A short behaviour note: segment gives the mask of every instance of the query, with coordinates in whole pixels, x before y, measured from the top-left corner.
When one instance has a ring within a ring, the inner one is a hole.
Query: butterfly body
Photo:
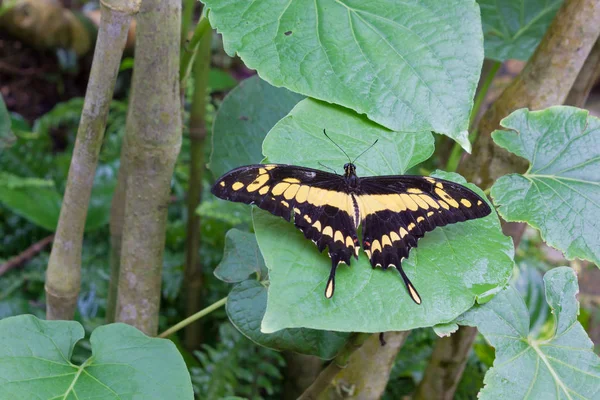
[[[417,240],[436,227],[485,216],[492,212],[487,203],[478,195],[469,189],[457,183],[429,177],[402,175],[394,176],[358,177],[354,163],[344,164],[344,176],[314,169],[284,164],[251,165],[237,168],[225,174],[213,186],[212,193],[222,199],[255,205],[273,214],[293,221],[306,237],[314,242],[321,252],[326,248],[332,261],[330,276],[325,289],[325,297],[332,298],[335,287],[335,273],[339,263],[349,264],[352,257],[358,258],[360,246],[357,231],[362,226],[362,246],[373,267],[397,268],[413,301],[420,305],[421,298],[401,267],[402,260],[407,257],[411,248],[417,246]]]

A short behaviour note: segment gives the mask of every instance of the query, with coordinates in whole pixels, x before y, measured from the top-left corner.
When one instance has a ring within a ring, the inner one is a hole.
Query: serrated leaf
[[[284,117],[303,96],[297,94],[282,88],[276,88],[256,76],[243,81],[229,93],[223,102],[215,118],[212,139],[212,152],[209,163],[209,168],[215,177],[219,177],[230,170],[243,165],[258,163],[263,159],[261,148],[262,142],[267,133],[277,121]]]
[[[246,280],[233,288],[228,297],[226,309],[231,322],[240,332],[259,345],[280,351],[292,351],[303,354],[314,355],[324,359],[333,359],[348,340],[349,333],[343,333],[300,328],[296,329],[286,329],[270,334],[265,334],[260,331],[261,322],[265,312],[267,301],[267,290],[265,286],[256,280]]]
[[[76,342],[84,337],[83,327],[75,321],[44,321],[28,315],[7,318],[0,321],[0,398],[13,400],[37,398],[92,399],[165,399],[169,398],[194,399],[190,378],[183,360],[173,343],[164,339],[150,338],[131,326],[123,324],[114,324],[98,327],[91,335],[92,356],[82,365],[76,365],[70,362]]]
[[[524,174],[511,174],[500,178],[492,187],[491,194],[504,220],[526,222],[540,231],[543,239],[551,246],[563,251],[567,259],[584,258],[600,265],[600,180],[600,119],[588,115],[587,111],[572,107],[559,106],[540,111],[517,110],[501,121],[501,125],[512,131],[496,131],[491,135],[496,144],[530,161],[529,170]]]
[[[563,1],[559,0],[477,0],[480,6],[484,37],[485,57],[503,62],[509,59],[516,59],[526,61],[534,52]]]
[[[457,320],[460,324],[475,326],[496,349],[496,358],[493,366],[488,372],[484,380],[485,386],[479,395],[479,399],[519,398],[534,399],[598,399],[600,395],[600,359],[593,351],[593,344],[577,319],[579,305],[575,296],[578,291],[577,278],[573,270],[567,267],[560,267],[547,272],[544,278],[547,301],[553,311],[555,325],[552,337],[545,339],[540,339],[530,334],[529,325],[529,315],[523,299],[514,288],[510,287],[506,289],[487,304],[474,307]]]
[[[221,261],[214,271],[214,275],[219,279],[225,282],[232,283],[241,282],[249,278],[251,274],[256,274],[258,280],[263,280],[267,278],[268,272],[258,246],[254,233],[244,232],[234,228],[228,231],[226,235],[223,257]]]
[[[299,93],[350,108],[391,129],[407,131],[431,130],[448,135],[470,150],[467,131],[472,102],[483,59],[483,38],[478,7],[473,0],[458,0],[443,2],[435,0],[398,2],[393,0],[295,1],[276,0],[262,1],[230,0],[226,1],[204,0],[212,26],[222,33],[225,50],[231,55],[238,53],[248,67],[256,69],[261,77],[276,86],[282,86]]]
[[[0,95],[0,149],[13,145],[16,139],[11,129],[11,119],[1,94]]]
[[[373,270],[364,254],[351,266],[338,269],[335,297],[327,301],[323,294],[330,266],[330,259],[323,254],[290,223],[259,210],[253,213],[256,236],[269,272],[270,285],[266,312],[261,329],[264,334],[287,328],[309,328],[340,331],[377,332],[393,330],[404,330],[448,322],[471,307],[476,298],[481,301],[495,293],[506,284],[513,267],[513,243],[502,234],[497,216],[493,214],[485,218],[440,228],[426,234],[404,263],[404,268],[424,299],[422,307],[415,305],[410,299],[399,275],[392,270]],[[430,132],[406,133],[389,131],[346,109],[312,100],[305,100],[271,130],[264,143],[265,156],[272,162],[317,167],[319,162],[340,168],[348,159],[320,131],[327,126],[328,133],[353,159],[377,139],[378,143],[357,161],[358,175],[402,174],[408,168],[426,159],[434,149]],[[439,172],[436,176],[465,183],[459,175]],[[468,186],[484,196],[473,184]]]

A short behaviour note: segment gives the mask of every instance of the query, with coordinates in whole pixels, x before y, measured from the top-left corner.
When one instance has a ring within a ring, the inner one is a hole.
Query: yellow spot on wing
[[[414,195],[410,195],[411,199],[421,208],[424,209],[428,209],[429,207],[428,203],[424,201],[421,197],[422,196]]]
[[[449,210],[450,207],[449,206],[445,201],[441,200],[439,200],[439,203],[442,207],[443,208],[447,210]]]
[[[266,174],[267,172],[268,171],[264,168],[259,168],[259,174]]]
[[[403,238],[408,234],[407,230],[403,227],[401,227],[399,231],[401,239],[402,238]]]
[[[282,206],[283,204],[284,206],[289,208],[289,203],[283,200],[281,202]]]
[[[409,292],[411,297],[415,302],[416,303],[420,305],[421,303],[421,299],[412,284],[409,283],[408,286]]]
[[[330,299],[333,295],[334,291],[334,282],[333,278],[330,278],[328,281],[325,293],[326,298]]]
[[[316,221],[312,226],[320,232],[321,232],[321,225],[320,221]]]
[[[481,202],[483,201],[479,200],[478,199],[477,206],[479,206],[483,203]]]
[[[422,190],[421,190],[417,188],[411,188],[407,190],[408,193],[417,194],[423,193]]]
[[[297,193],[295,198],[296,202],[301,203],[307,201],[308,196],[310,188],[309,186],[303,185],[301,185]]]
[[[369,257],[370,259],[372,254],[370,250],[366,249],[364,250],[368,257]]]
[[[411,231],[416,225],[414,223],[410,223],[407,227],[408,231]]]
[[[297,184],[302,182],[299,179],[295,178],[285,178],[284,177],[283,182],[293,183]]]
[[[343,243],[344,243],[344,239],[343,235],[341,231],[336,231],[334,235],[334,239],[335,241],[339,241]]]
[[[427,213],[428,218],[429,217],[433,215],[434,213],[435,212],[431,211]]]
[[[222,187],[225,187],[225,183],[226,182],[222,181],[218,184]]]
[[[289,183],[279,183],[275,185],[272,190],[273,195],[278,196],[282,194],[290,185]]]
[[[472,205],[470,201],[466,199],[461,199],[460,201],[463,205],[467,207],[471,207],[471,205]]]
[[[451,197],[450,195],[441,189],[437,188],[436,187],[435,192],[435,193],[439,195],[446,202],[453,207],[458,208],[458,202]]]
[[[294,210],[293,208],[295,214],[301,214],[301,210],[295,207],[294,206]]]
[[[417,218],[417,221],[418,223],[424,220],[424,217],[420,216]]]
[[[284,192],[283,196],[288,200],[290,200],[294,198],[299,189],[299,185],[295,184],[293,184]]]
[[[322,234],[325,235],[326,235],[330,237],[333,237],[333,230],[331,226],[327,226],[323,229]]]
[[[425,195],[423,195],[418,196],[420,197],[432,207],[439,210],[440,206],[431,196],[423,194]]]
[[[399,235],[396,232],[392,231],[389,236],[392,241],[392,242],[397,241],[399,241],[401,239]]]
[[[354,247],[352,238],[349,236],[346,237],[346,242],[345,242],[347,247],[353,248]]]
[[[410,195],[406,194],[402,193],[404,194],[400,194],[400,196],[406,205],[411,211],[415,211],[419,208],[417,204],[412,199]]]
[[[267,170],[271,170],[277,167],[275,166],[277,165],[266,165],[263,167]]]
[[[246,188],[248,192],[252,192],[257,190],[265,184],[269,179],[269,175],[265,174],[264,175],[260,175],[250,184]]]
[[[383,235],[381,241],[381,243],[382,247],[389,246],[393,245],[392,244],[392,243],[389,236],[387,235]]]
[[[405,211],[407,207],[405,203],[399,195],[395,194],[386,194],[384,195],[367,195],[357,196],[357,200],[359,203],[359,207],[365,216],[384,210],[388,210],[395,212]]]
[[[269,186],[264,186],[259,190],[259,194],[262,195],[263,195],[267,194],[270,188]]]
[[[438,188],[443,189],[443,184],[441,182],[437,182],[435,186]]]
[[[379,241],[378,240],[374,240],[371,247],[371,250],[374,254],[377,250],[381,251],[382,249]]]
[[[304,215],[304,217],[303,217],[306,222],[310,224],[311,222],[312,224],[312,220],[308,215]]]
[[[239,190],[244,187],[244,184],[240,182],[236,182],[232,185],[232,189],[236,191]]]
[[[432,178],[428,177],[424,177],[424,179],[430,183],[434,184],[437,182]]]

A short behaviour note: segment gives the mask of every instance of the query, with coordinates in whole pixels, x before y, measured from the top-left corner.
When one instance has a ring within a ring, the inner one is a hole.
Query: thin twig
[[[10,270],[19,266],[26,262],[37,255],[40,252],[49,244],[54,240],[54,234],[52,234],[35,243],[22,252],[16,256],[11,258],[7,261],[0,265],[0,276],[1,276]]]

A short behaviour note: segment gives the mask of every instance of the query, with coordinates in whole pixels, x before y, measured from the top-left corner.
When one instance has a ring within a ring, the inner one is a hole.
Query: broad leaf
[[[194,399],[190,378],[183,359],[172,342],[164,339],[150,338],[131,326],[123,324],[114,324],[98,327],[91,335],[92,356],[82,365],[76,365],[70,362],[76,342],[84,337],[84,329],[78,322],[66,321],[44,321],[29,315],[6,318],[0,322],[0,398],[7,399],[55,398],[68,399],[132,399],[136,398],[153,399]]]
[[[543,239],[550,245],[564,252],[567,259],[581,258],[590,260],[600,265],[600,119],[588,115],[587,111],[571,107],[559,106],[540,111],[517,110],[501,121],[501,125],[511,131],[495,131],[492,136],[496,144],[530,161],[529,170],[524,174],[511,174],[500,178],[492,187],[491,194],[503,218],[508,221],[523,221],[540,230]]]
[[[282,88],[276,88],[256,76],[243,81],[229,93],[223,102],[215,118],[212,139],[212,152],[209,164],[209,168],[215,177],[219,177],[230,170],[243,165],[258,163],[263,159],[261,148],[262,141],[273,125],[287,114],[303,97],[297,94]]]
[[[228,90],[236,86],[238,82],[228,73],[220,69],[210,68],[208,76],[208,85],[211,91],[223,91]]]
[[[260,345],[280,351],[292,351],[303,354],[314,355],[324,359],[334,358],[348,339],[349,333],[343,333],[302,328],[296,329],[286,329],[270,334],[265,334],[261,332],[260,328],[267,304],[267,289],[261,282],[254,280],[246,280],[233,288],[228,297],[226,309],[231,322],[238,330],[250,339]]]
[[[237,229],[232,229],[227,232],[225,240],[225,246],[222,260],[214,271],[214,275],[219,279],[225,282],[232,283],[236,283],[241,282],[249,278],[253,274],[257,275],[256,280],[262,280],[266,279],[268,273],[261,253],[258,247],[254,233],[244,232]]]
[[[477,0],[480,6],[484,37],[485,57],[499,61],[504,61],[511,59],[528,60],[535,50],[562,3],[562,0]]]
[[[234,0],[203,0],[208,7],[211,24],[223,35],[225,49],[230,56],[237,52],[248,67],[256,69],[261,77],[276,86],[282,86],[299,93],[350,108],[391,129],[409,131],[431,130],[451,136],[469,151],[470,145],[467,135],[468,120],[483,58],[483,38],[477,4],[472,0],[457,0],[446,2],[434,0],[397,2],[393,0],[295,1],[276,0],[260,1]]]
[[[326,330],[372,332],[409,329],[451,321],[472,306],[476,299],[485,300],[505,285],[512,270],[513,245],[510,239],[502,235],[497,216],[493,214],[485,218],[436,229],[425,236],[403,264],[405,270],[421,294],[423,305],[418,306],[410,300],[399,274],[393,270],[372,269],[362,251],[358,262],[353,260],[352,267],[338,268],[335,296],[328,301],[323,295],[331,264],[327,254],[323,254],[290,223],[257,209],[253,214],[257,239],[269,271],[270,282],[266,313],[261,328],[264,334],[287,328],[310,328]],[[264,143],[265,156],[272,162],[287,163],[319,168],[318,161],[339,169],[347,160],[344,154],[322,134],[323,127],[327,127],[328,134],[354,158],[378,139],[378,143],[357,161],[358,175],[402,174],[410,167],[428,158],[433,149],[432,135],[428,132],[406,133],[389,131],[346,109],[306,99],[271,130]],[[439,172],[436,176],[465,183],[459,175]],[[468,185],[482,195],[481,190]]]
[[[11,130],[11,119],[5,104],[0,93],[0,149],[13,145],[16,140],[16,138]]]
[[[479,399],[521,398],[530,399],[598,399],[600,395],[600,359],[593,351],[593,344],[577,319],[579,305],[575,296],[578,291],[577,278],[573,270],[567,267],[559,267],[548,272],[544,276],[546,299],[553,311],[554,319],[554,330],[550,338],[540,338],[530,333],[530,320],[526,305],[517,291],[510,286],[485,305],[476,306],[458,319],[459,324],[475,326],[496,349],[496,358],[493,366],[487,373],[484,381],[486,385],[479,395]]]

